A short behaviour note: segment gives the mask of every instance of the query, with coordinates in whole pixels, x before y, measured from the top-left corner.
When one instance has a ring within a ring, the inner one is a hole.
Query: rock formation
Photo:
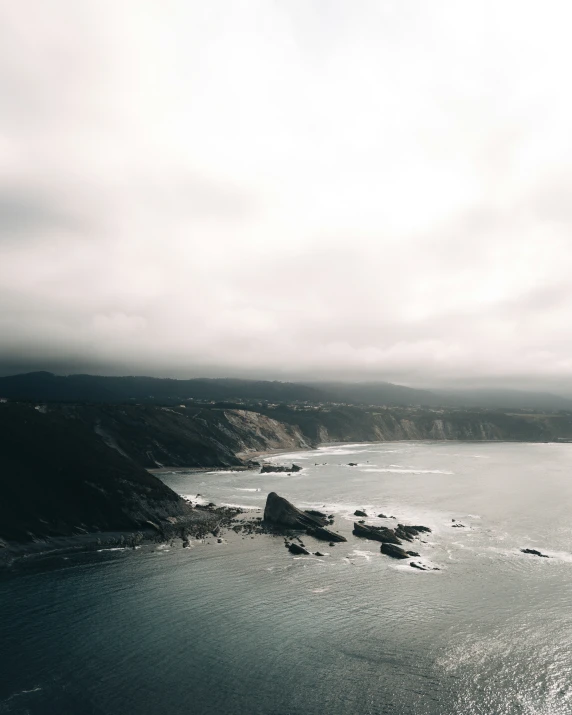
[[[299,545],[294,543],[290,543],[288,546],[288,550],[293,554],[298,555],[309,555],[310,553],[307,549]]]
[[[327,517],[323,516],[319,516],[300,510],[284,498],[279,496],[275,492],[271,492],[268,496],[264,512],[264,522],[269,525],[280,527],[285,527],[298,530],[307,530],[308,534],[316,538],[332,542],[346,541],[345,537],[338,534],[325,528],[328,521]]]
[[[331,542],[346,542],[347,540],[345,537],[324,527],[311,527],[306,530],[307,534],[317,539],[326,541]]]
[[[293,464],[290,467],[286,465],[282,465],[264,464],[261,468],[260,473],[293,473],[301,471],[303,469],[299,465]]]
[[[396,544],[401,544],[400,540],[392,529],[380,526],[363,525],[358,523],[354,523],[353,534],[356,536],[372,540]]]
[[[398,546],[392,543],[382,543],[380,549],[381,553],[382,553],[396,559],[405,559],[409,558],[408,553]]]
[[[423,532],[431,532],[430,528],[423,526],[410,526],[402,524],[398,524],[397,528],[395,530],[396,535],[403,540],[412,541],[414,537],[418,535]]]

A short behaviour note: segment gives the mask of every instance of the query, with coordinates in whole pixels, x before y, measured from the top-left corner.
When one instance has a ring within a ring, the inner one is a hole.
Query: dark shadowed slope
[[[0,537],[7,540],[25,541],[50,536],[109,530],[130,530],[141,526],[149,519],[154,521],[184,513],[189,508],[180,497],[158,479],[108,446],[80,420],[67,418],[58,413],[43,413],[30,406],[0,404]]]

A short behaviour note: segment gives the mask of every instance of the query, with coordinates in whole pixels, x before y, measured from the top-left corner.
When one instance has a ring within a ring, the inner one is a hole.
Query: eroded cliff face
[[[94,433],[109,448],[132,462],[147,468],[167,466],[180,467],[222,467],[241,466],[244,458],[250,454],[277,449],[300,449],[311,448],[315,442],[305,436],[298,425],[279,421],[267,415],[247,410],[139,405],[51,405],[41,407],[48,421],[50,416],[63,418],[75,424],[81,424]]]
[[[293,449],[310,448],[314,445],[304,436],[297,425],[280,422],[265,415],[255,412],[243,410],[226,410],[223,415],[234,429],[234,438],[240,446],[239,452],[245,455],[249,453],[277,449]]]
[[[314,445],[320,442],[422,440],[551,441],[572,438],[572,413],[547,414],[541,413],[525,414],[478,410],[440,410],[395,408],[365,409],[349,407],[326,407],[309,411],[277,408],[267,413],[277,420],[289,424],[295,424],[307,441]]]
[[[567,413],[555,415],[521,415],[498,412],[410,410],[395,408],[368,410],[352,407],[317,408],[307,410],[285,406],[266,410],[227,409],[211,407],[171,407],[144,405],[49,405],[43,407],[47,419],[52,415],[61,417],[86,427],[112,450],[140,466],[151,468],[164,466],[183,467],[219,467],[240,466],[251,454],[278,449],[290,450],[311,448],[323,442],[367,442],[403,440],[475,440],[546,441],[572,437],[572,415]]]

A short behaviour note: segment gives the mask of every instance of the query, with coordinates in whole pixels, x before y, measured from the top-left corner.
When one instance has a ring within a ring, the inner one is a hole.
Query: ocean
[[[443,715],[570,715],[572,704],[572,444],[399,442],[327,446],[315,450],[271,457],[278,463],[296,462],[305,469],[292,475],[249,472],[173,472],[161,476],[173,489],[192,498],[262,510],[268,492],[275,491],[302,508],[316,508],[336,515],[333,529],[348,536],[348,542],[334,547],[303,536],[306,546],[327,555],[294,557],[279,536],[225,534],[220,545],[214,537],[184,550],[180,542],[129,549],[28,557],[0,572],[0,714],[39,715],[354,715]],[[413,560],[435,570],[421,571],[381,554],[377,543],[350,536],[355,509],[365,509],[372,524],[422,524],[433,529],[409,546],[421,555]],[[522,548],[538,549],[550,558],[524,554]],[[398,521],[377,517],[380,512]]]

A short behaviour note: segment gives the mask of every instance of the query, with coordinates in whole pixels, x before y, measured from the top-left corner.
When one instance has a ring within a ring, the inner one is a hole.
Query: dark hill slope
[[[84,404],[47,404],[42,407],[48,415],[60,416],[81,424],[110,448],[141,466],[148,468],[167,466],[192,467],[213,467],[239,466],[243,463],[236,453],[264,451],[272,449],[294,449],[311,446],[294,424],[282,424],[268,416],[250,410],[191,407],[171,407],[150,405]]]
[[[188,509],[186,503],[173,491],[144,469],[109,447],[81,421],[56,413],[43,414],[28,405],[0,404],[0,537],[7,540],[24,541],[51,536],[78,534],[84,531],[130,530],[143,526],[148,519],[155,521],[184,514]]]

